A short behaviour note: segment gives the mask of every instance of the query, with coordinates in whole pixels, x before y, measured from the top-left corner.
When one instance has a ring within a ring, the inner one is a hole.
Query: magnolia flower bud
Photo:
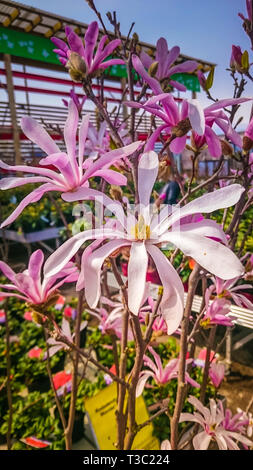
[[[247,152],[251,150],[253,146],[253,142],[248,136],[244,135],[243,138],[243,150]]]
[[[155,77],[156,74],[158,69],[158,65],[159,65],[157,61],[155,62],[153,62],[150,66],[148,70],[148,74],[152,77]]]
[[[229,156],[233,155],[233,149],[231,145],[225,140],[221,139],[220,141],[222,150],[222,154],[225,156]]]
[[[68,59],[69,59],[66,65],[69,71],[69,73],[71,77],[74,82],[81,82],[84,77],[85,77],[86,73],[86,66],[85,62],[81,56],[77,53],[72,51],[68,54]]]
[[[177,137],[181,137],[187,134],[192,127],[191,126],[189,118],[186,118],[178,123],[176,126],[172,127],[172,135],[176,136]]]
[[[134,31],[132,38],[133,38],[135,42],[139,42],[139,37],[137,33],[135,32]]]

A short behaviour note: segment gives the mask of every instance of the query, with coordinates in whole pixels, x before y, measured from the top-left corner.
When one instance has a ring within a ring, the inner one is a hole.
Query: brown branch
[[[46,351],[47,369],[48,375],[50,382],[51,387],[53,391],[54,395],[55,402],[58,410],[62,425],[62,426],[65,433],[66,425],[66,421],[62,407],[58,396],[54,385],[53,379],[50,362],[49,351],[48,342],[47,344],[48,337],[48,333],[45,327],[44,329],[43,327],[46,345]]]
[[[73,364],[72,381],[71,396],[68,421],[67,427],[65,430],[66,450],[72,450],[72,438],[75,416],[75,412],[78,384],[77,382],[78,376],[79,352],[77,349],[75,353]],[[84,291],[80,290],[78,296],[77,316],[75,326],[75,344],[79,349],[80,345],[80,331],[82,316],[83,309]]]
[[[176,400],[173,416],[171,420],[171,445],[173,450],[177,450],[178,436],[178,424],[180,415],[182,410],[184,397],[185,393],[186,384],[185,379],[186,359],[187,349],[187,343],[189,323],[189,318],[191,314],[192,306],[193,301],[197,285],[199,280],[199,276],[200,266],[196,264],[189,278],[189,287],[186,304],[182,321],[181,325],[180,352],[179,360],[178,381]]]

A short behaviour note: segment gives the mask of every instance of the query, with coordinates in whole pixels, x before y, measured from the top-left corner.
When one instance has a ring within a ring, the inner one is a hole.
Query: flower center
[[[230,295],[229,291],[225,290],[216,296],[218,297],[217,298],[231,297],[230,296]]]
[[[212,324],[211,326],[211,322],[210,318],[208,318],[200,320],[200,326],[205,329],[207,329],[211,328]]]
[[[143,240],[150,239],[150,226],[148,225],[146,225],[144,217],[141,215],[139,215],[137,224],[131,228],[131,234],[135,239],[139,240]]]

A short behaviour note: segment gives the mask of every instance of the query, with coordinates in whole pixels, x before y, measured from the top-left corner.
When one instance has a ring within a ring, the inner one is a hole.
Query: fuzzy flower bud
[[[159,63],[156,61],[154,62],[150,65],[150,66],[148,70],[148,72],[151,77],[155,77],[155,76],[157,72]]]
[[[85,62],[79,54],[75,52],[71,51],[68,54],[68,59],[69,59],[66,65],[68,69],[70,76],[74,82],[81,82],[84,77],[85,77],[86,73],[86,66]]]

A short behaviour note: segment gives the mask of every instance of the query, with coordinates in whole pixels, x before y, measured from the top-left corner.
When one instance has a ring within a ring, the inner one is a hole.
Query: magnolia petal
[[[119,39],[113,39],[115,40],[111,40],[104,48],[97,57],[94,58],[93,67],[97,66],[99,63],[103,62],[106,58],[112,54],[112,53],[117,47],[121,45],[121,40]],[[123,62],[125,61],[121,60],[121,64]]]
[[[27,184],[34,183],[47,182],[51,182],[50,178],[40,176],[36,176],[34,177],[7,177],[0,180],[0,188],[1,190],[5,190],[21,186]]]
[[[81,269],[76,285],[76,290],[79,291],[84,288],[85,284],[84,274],[84,270],[83,268],[85,265],[86,260],[89,255],[101,244],[103,240],[95,240],[85,249],[82,255],[81,262]],[[101,301],[102,303],[102,299],[101,297]]]
[[[71,341],[71,333],[70,324],[68,320],[64,317],[63,316],[62,323],[62,331],[66,337],[67,336]]]
[[[204,135],[205,129],[205,117],[203,109],[200,103],[197,99],[190,99],[192,100],[188,100],[188,115],[192,128],[197,134],[201,136]]]
[[[167,42],[165,38],[161,37],[157,42],[156,47],[156,61],[158,61],[158,63],[157,78],[160,80],[165,77],[166,77],[167,68],[168,48]]]
[[[195,450],[207,450],[208,448],[212,437],[204,431],[203,431],[199,433],[193,438],[193,446]]]
[[[134,153],[142,143],[141,141],[137,141],[121,148],[116,149],[109,152],[108,152],[95,161],[93,165],[90,166],[87,170],[85,174],[85,180],[86,180],[91,177],[99,170],[103,169],[103,168],[111,165],[116,161],[123,157],[128,156]]]
[[[180,324],[183,315],[184,303],[184,289],[181,280],[176,271],[164,254],[155,246],[148,243],[146,247],[155,264],[163,286],[163,296],[160,305],[160,309],[166,322],[168,335],[174,333]]]
[[[28,204],[39,201],[44,194],[44,193],[52,190],[53,191],[57,190],[57,186],[49,183],[45,183],[45,184],[34,190],[24,198],[8,218],[1,224],[0,228],[2,228],[12,223],[20,214]]]
[[[13,282],[14,286],[16,283],[16,276],[15,272],[5,263],[6,262],[0,261],[0,269],[4,275],[6,277]],[[0,296],[2,293],[1,291],[1,293]],[[16,289],[16,286],[15,287]]]
[[[39,249],[32,253],[30,257],[28,267],[28,271],[29,275],[34,281],[36,283],[40,281],[41,274],[41,270],[44,260],[44,256],[43,251]]]
[[[166,62],[166,67],[168,68],[175,62],[178,57],[180,53],[180,48],[177,46],[175,46],[171,48],[168,54]],[[169,70],[169,72],[171,76],[171,72]]]
[[[206,125],[205,132],[205,137],[208,148],[210,153],[213,157],[218,158],[221,156],[222,152],[221,144],[219,139],[211,127],[207,126]]]
[[[141,51],[140,55],[140,59],[142,63],[146,69],[149,69],[150,65],[153,63],[153,59],[146,53],[147,52]]]
[[[84,56],[84,46],[82,41],[80,37],[68,26],[66,26],[65,30],[68,42],[71,50],[77,53],[82,57]]]
[[[121,239],[115,240],[114,232],[116,232],[111,231],[112,234],[110,238],[114,238],[114,240],[110,241],[101,247],[93,251],[91,255],[87,257],[83,267],[84,274],[85,288],[85,296],[88,304],[91,308],[95,308],[100,297],[101,288],[100,284],[101,268],[106,258],[112,253],[123,246],[127,246],[131,243],[127,240]]]
[[[245,190],[241,185],[237,184],[233,184],[206,194],[194,200],[182,207],[174,208],[172,215],[168,219],[164,221],[164,230],[170,226],[180,219],[186,216],[191,215],[198,213],[210,213],[216,210],[223,208],[231,207],[238,202],[242,194]]]
[[[148,264],[148,257],[146,249],[144,242],[133,242],[131,246],[130,255],[128,266],[128,305],[130,310],[134,315],[138,315],[142,302],[144,294],[146,281],[146,276]]]
[[[185,136],[175,138],[171,143],[169,146],[170,150],[174,153],[181,153],[185,147],[187,138],[186,134]]]
[[[150,376],[151,378],[153,374],[150,372],[141,372],[141,374],[138,381],[136,389],[136,397],[142,396],[143,390],[147,381]]]
[[[150,151],[143,154],[142,155],[139,161],[138,170],[138,189],[140,204],[145,207],[149,204],[150,200],[151,192],[157,177],[158,171],[159,162],[157,153]]]
[[[123,186],[127,185],[127,177],[124,175],[116,171],[108,169],[102,169],[104,170],[99,170],[93,175],[95,176],[99,176],[109,183],[110,184],[114,185]]]
[[[4,162],[0,159],[0,168],[4,169],[8,171],[15,171],[27,173],[37,174],[62,182],[62,178],[61,177],[57,172],[47,169],[39,167],[35,167],[26,165],[9,165]],[[41,165],[44,160],[44,158],[39,161]]]
[[[44,266],[44,277],[50,277],[63,269],[66,265],[77,252],[84,242],[88,240],[97,239],[116,238],[118,234],[115,230],[111,230],[104,228],[101,229],[87,230],[76,235],[72,237],[62,244],[47,260]],[[119,236],[122,236],[121,232]]]
[[[230,279],[234,277],[241,276],[244,272],[244,268],[240,261],[231,250],[220,243],[205,237],[199,235],[186,232],[177,232],[167,232],[167,241],[170,241],[187,255],[197,261],[203,268],[222,279]],[[163,237],[165,240],[165,235]]]
[[[133,66],[137,72],[147,84],[148,84],[155,94],[158,94],[163,93],[162,89],[157,79],[151,77],[145,69],[138,56],[134,54],[132,56],[132,60]]]
[[[185,73],[192,72],[197,69],[198,65],[199,64],[195,61],[193,61],[189,60],[177,65],[176,65],[170,69],[170,75],[177,73]]]
[[[125,61],[124,61],[121,59],[109,59],[111,60],[106,60],[106,61],[100,64],[99,63],[99,68],[105,69],[109,67],[109,66],[118,65],[125,65]]]
[[[230,99],[226,99],[220,100],[209,106],[205,108],[205,113],[210,113],[208,112],[216,110],[229,106],[239,104],[252,100],[252,98],[232,98]]]
[[[24,133],[29,139],[40,147],[44,151],[45,151],[48,155],[52,153],[60,152],[59,148],[52,138],[46,131],[43,126],[40,125],[37,121],[30,117],[23,117],[20,122],[21,123],[21,127]]]
[[[71,202],[83,200],[95,200],[95,204],[104,205],[106,209],[116,215],[117,219],[123,227],[126,227],[126,223],[125,216],[122,206],[118,201],[113,200],[103,193],[99,191],[90,188],[84,187],[80,187],[75,191],[67,192],[62,195],[62,199],[66,201]]]
[[[73,100],[72,99],[69,101],[68,116],[65,123],[64,130],[64,138],[66,146],[67,152],[71,166],[75,175],[79,174],[78,173],[78,168],[76,158],[76,136],[79,116],[77,108]]]
[[[154,149],[155,144],[156,142],[159,138],[162,131],[167,127],[168,127],[167,124],[165,124],[163,125],[158,127],[147,140],[144,148],[144,152],[148,152]]]
[[[84,40],[85,40],[85,51],[84,56],[88,66],[89,67],[91,66],[93,55],[94,49],[97,41],[99,30],[98,23],[94,20],[88,27],[87,31],[86,32]]]
[[[181,83],[174,80],[170,80],[170,85],[180,91],[184,91],[183,92],[187,90],[187,88],[182,84]]]
[[[182,224],[178,228],[176,224],[172,227],[172,231],[179,231],[183,233],[188,232],[194,234],[201,235],[205,237],[210,237],[221,240],[226,246],[228,243],[227,238],[225,234],[220,225],[213,220],[204,219],[194,223]],[[162,234],[159,241],[166,241],[167,233],[165,231],[164,238]]]
[[[197,398],[191,395],[188,399],[189,403],[193,405],[204,417],[205,421],[208,421],[210,417],[210,413],[209,409],[202,404]]]

